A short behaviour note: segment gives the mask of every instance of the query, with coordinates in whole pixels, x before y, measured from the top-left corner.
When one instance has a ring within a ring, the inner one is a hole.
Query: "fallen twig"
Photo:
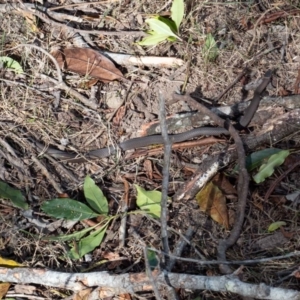
[[[0,4],[0,12],[7,13],[15,11],[22,13],[23,10],[36,16],[46,23],[54,27],[59,27],[67,30],[74,33],[78,32],[79,33],[88,34],[101,35],[122,36],[126,35],[137,36],[145,36],[145,33],[142,31],[116,31],[100,30],[92,29],[94,30],[89,30],[77,29],[56,21],[55,18],[59,18],[59,13],[52,11],[48,11],[49,16],[45,13],[41,11],[45,9],[43,6],[36,6],[36,4],[24,3],[20,4],[13,3],[9,4]],[[39,10],[36,8],[38,7],[41,9]]]
[[[294,251],[294,252],[283,255],[271,257],[261,258],[250,260],[235,260],[231,261],[223,260],[225,261],[215,260],[203,260],[187,258],[180,257],[176,255],[170,254],[168,254],[171,260],[170,261],[172,260],[177,261],[175,260],[181,261],[199,264],[200,265],[214,265],[218,264],[235,265],[252,265],[277,260],[286,259],[288,258],[300,256],[300,251]],[[156,249],[152,248],[147,248],[150,250],[158,253],[161,254],[167,255],[166,253],[162,253],[162,252]]]
[[[167,228],[167,217],[168,209],[167,211],[168,190],[169,180],[170,158],[172,145],[168,135],[165,116],[165,102],[161,91],[158,91],[159,103],[159,113],[161,128],[162,135],[164,140],[164,153],[163,176],[162,186],[161,209],[161,235],[163,247],[163,251],[166,253],[169,253],[169,248]],[[164,259],[164,263],[166,263],[166,259]]]
[[[126,274],[118,275],[105,272],[75,273],[66,273],[53,271],[45,269],[27,268],[8,268],[0,267],[0,281],[27,284],[39,284],[45,286],[49,286],[71,290],[75,292],[90,287],[105,287],[113,289],[116,294],[127,293],[133,294],[139,291],[151,291],[152,287],[151,283],[145,273]],[[254,284],[242,282],[235,276],[230,275],[222,276],[204,276],[169,273],[168,278],[174,288],[188,289],[193,290],[207,290],[221,292],[231,292],[246,297],[250,297],[258,299],[266,299],[279,300],[286,299],[293,300],[300,299],[300,292],[295,290],[272,287],[264,284]],[[157,285],[165,286],[165,278],[163,272],[155,275]]]
[[[286,177],[291,171],[300,165],[300,161],[298,161],[291,166],[284,172],[278,177],[276,179],[271,185],[269,189],[268,190],[265,195],[264,200],[267,201],[274,189],[279,183],[282,179]]]

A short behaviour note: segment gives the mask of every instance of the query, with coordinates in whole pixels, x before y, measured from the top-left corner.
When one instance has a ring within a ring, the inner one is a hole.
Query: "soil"
[[[0,1],[1,56],[11,57],[22,66],[24,73],[18,74],[10,68],[0,67],[0,143],[1,181],[22,192],[28,204],[28,211],[17,208],[7,199],[0,199],[0,256],[17,261],[28,267],[43,267],[58,271],[77,272],[85,270],[135,273],[145,271],[143,245],[162,250],[161,223],[149,215],[134,213],[137,209],[135,183],[148,191],[161,190],[163,174],[163,149],[151,154],[153,147],[141,153],[139,149],[80,164],[68,163],[47,155],[48,147],[70,152],[83,153],[144,135],[148,127],[159,120],[159,92],[164,96],[168,119],[179,113],[192,113],[196,109],[184,101],[174,101],[173,93],[192,94],[197,100],[207,105],[231,105],[251,99],[261,77],[271,68],[275,72],[263,96],[281,96],[300,95],[300,14],[298,1],[288,0],[281,1],[271,0],[240,2],[226,2],[185,1],[185,13],[179,33],[181,41],[166,41],[156,46],[146,47],[136,44],[141,38],[130,32],[147,30],[146,19],[155,14],[170,16],[171,1],[107,1],[92,5],[67,6],[87,1],[53,1],[22,1],[52,7],[63,5],[61,9],[51,11],[62,17],[56,23],[67,24],[70,28],[90,30],[123,31],[118,35],[76,33],[95,50],[136,56],[174,57],[183,60],[183,66],[158,67],[114,64],[121,71],[125,79],[103,82],[62,69],[63,82],[87,99],[95,108],[88,107],[68,91],[59,88],[57,69],[46,54],[30,46],[15,47],[21,44],[35,45],[52,54],[57,49],[79,47],[74,34],[21,9],[10,9],[9,1]],[[272,147],[293,151],[293,156],[261,184],[250,183],[245,218],[239,239],[226,253],[228,260],[251,260],[282,255],[299,249],[298,229],[299,167],[286,171],[298,161],[299,136],[297,132],[276,143],[262,144],[255,151]],[[56,224],[57,219],[46,214],[41,207],[45,201],[66,196],[84,203],[83,182],[88,174],[102,190],[109,202],[109,215],[117,216],[122,210],[125,201],[130,213],[127,220],[125,246],[119,240],[120,217],[110,223],[102,244],[78,260],[68,258],[69,243],[44,240],[45,236],[73,233],[90,225],[80,222],[61,224],[51,231],[48,224]],[[216,260],[219,240],[227,237],[234,223],[237,206],[237,194],[226,195],[229,223],[228,229],[213,220],[211,216],[200,210],[196,199],[169,202],[168,210],[169,240],[171,251],[175,249],[183,234],[190,228],[195,229],[189,243],[179,255],[186,258]],[[188,182],[204,159],[226,150],[234,143],[229,137],[222,136],[222,142],[173,150],[170,159],[168,195],[172,197],[178,189]],[[247,265],[240,276],[243,281],[299,290],[299,278],[289,275],[299,267],[300,259],[296,256],[291,258]],[[221,274],[218,265],[206,265],[177,261],[171,272],[212,276]],[[235,294],[213,292],[208,290],[195,291],[183,290],[178,291],[181,299],[243,299]],[[232,172],[236,164],[231,164],[218,172],[225,174],[232,189],[236,189],[237,179]],[[216,41],[217,55],[210,60],[205,47],[209,33]],[[48,288],[40,286],[35,295],[55,299],[63,298]],[[168,127],[169,133],[177,133],[191,130],[193,123],[180,127]],[[275,187],[269,198],[265,200],[265,194],[283,172],[288,173]],[[286,107],[271,105],[271,114],[283,114],[289,111]],[[268,232],[269,225],[282,220],[285,225],[274,232]],[[154,294],[139,293],[130,299],[154,299]],[[230,86],[247,67],[247,72],[220,98],[220,94]],[[37,150],[32,141],[38,141],[45,146],[44,152]],[[260,131],[261,125],[251,124],[249,132]],[[268,18],[285,11],[285,15],[277,19]],[[71,21],[71,16],[81,18],[82,22]],[[98,264],[102,259],[107,259],[106,263]],[[256,174],[257,168],[249,174]],[[72,294],[65,291],[66,297]]]

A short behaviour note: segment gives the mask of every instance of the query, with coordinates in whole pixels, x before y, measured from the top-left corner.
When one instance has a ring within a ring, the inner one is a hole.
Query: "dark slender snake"
[[[152,135],[143,137],[135,138],[122,142],[117,145],[112,145],[106,148],[96,149],[88,152],[81,156],[74,152],[66,152],[50,147],[46,149],[45,153],[50,155],[55,158],[63,160],[67,162],[76,163],[80,163],[110,156],[116,153],[119,148],[124,151],[148,146],[158,144],[163,144],[164,142],[161,135]],[[260,102],[262,93],[270,81],[273,72],[269,69],[265,74],[261,83],[254,91],[254,96],[250,104],[246,109],[243,116],[239,119],[238,127],[246,128],[256,112]],[[229,134],[225,128],[215,127],[203,127],[199,128],[196,128],[182,133],[170,135],[169,136],[171,143],[178,143],[203,135],[208,135],[217,136],[223,134]],[[43,151],[45,148],[44,144],[34,141],[34,144],[37,149]]]

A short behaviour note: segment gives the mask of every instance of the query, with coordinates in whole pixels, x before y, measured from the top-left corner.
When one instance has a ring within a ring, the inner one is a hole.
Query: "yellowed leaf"
[[[5,296],[10,286],[10,283],[0,283],[0,300]]]
[[[23,265],[18,263],[13,260],[7,259],[0,257],[0,266],[3,267],[22,267]]]
[[[196,195],[196,199],[199,205],[201,210],[208,214],[214,220],[225,227],[227,229],[229,229],[229,224],[228,215],[225,196],[224,196],[219,188],[211,182],[210,182]]]

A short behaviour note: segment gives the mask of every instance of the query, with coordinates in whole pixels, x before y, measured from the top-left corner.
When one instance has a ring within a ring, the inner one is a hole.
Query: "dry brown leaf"
[[[151,160],[147,160],[149,159],[145,160],[143,166],[144,164],[144,168],[146,172],[146,174],[149,179],[153,179],[153,171],[152,164]]]
[[[212,180],[212,182],[222,191],[224,195],[228,196],[237,195],[237,191],[236,190],[223,173],[218,173]]]
[[[211,182],[210,182],[196,195],[196,199],[199,205],[201,210],[205,212],[212,217],[212,219],[222,225],[227,229],[229,229],[229,224],[228,215],[225,196],[224,196],[219,188]]]
[[[114,252],[104,252],[102,255],[102,257],[108,260],[112,260],[119,259],[120,257],[120,255],[118,253]]]
[[[119,300],[131,300],[132,299],[130,294],[120,294],[119,296]]]
[[[126,106],[121,106],[118,110],[114,118],[113,119],[113,125],[117,126],[121,124],[120,123],[124,117],[126,113]]]
[[[10,286],[10,283],[0,283],[0,300],[4,297],[5,297],[6,294]]]
[[[115,66],[113,62],[99,52],[92,49],[86,48],[71,48],[57,51],[51,54],[55,57],[61,68],[77,73],[81,75],[86,75],[97,78],[102,81],[106,83],[118,79],[124,79],[122,73]]]
[[[291,232],[285,231],[283,227],[281,225],[280,230],[284,237],[288,239],[292,239],[295,235],[295,232]]]
[[[88,300],[90,295],[92,291],[92,288],[87,288],[89,289],[85,289],[80,291],[75,294],[74,293],[73,300]]]

